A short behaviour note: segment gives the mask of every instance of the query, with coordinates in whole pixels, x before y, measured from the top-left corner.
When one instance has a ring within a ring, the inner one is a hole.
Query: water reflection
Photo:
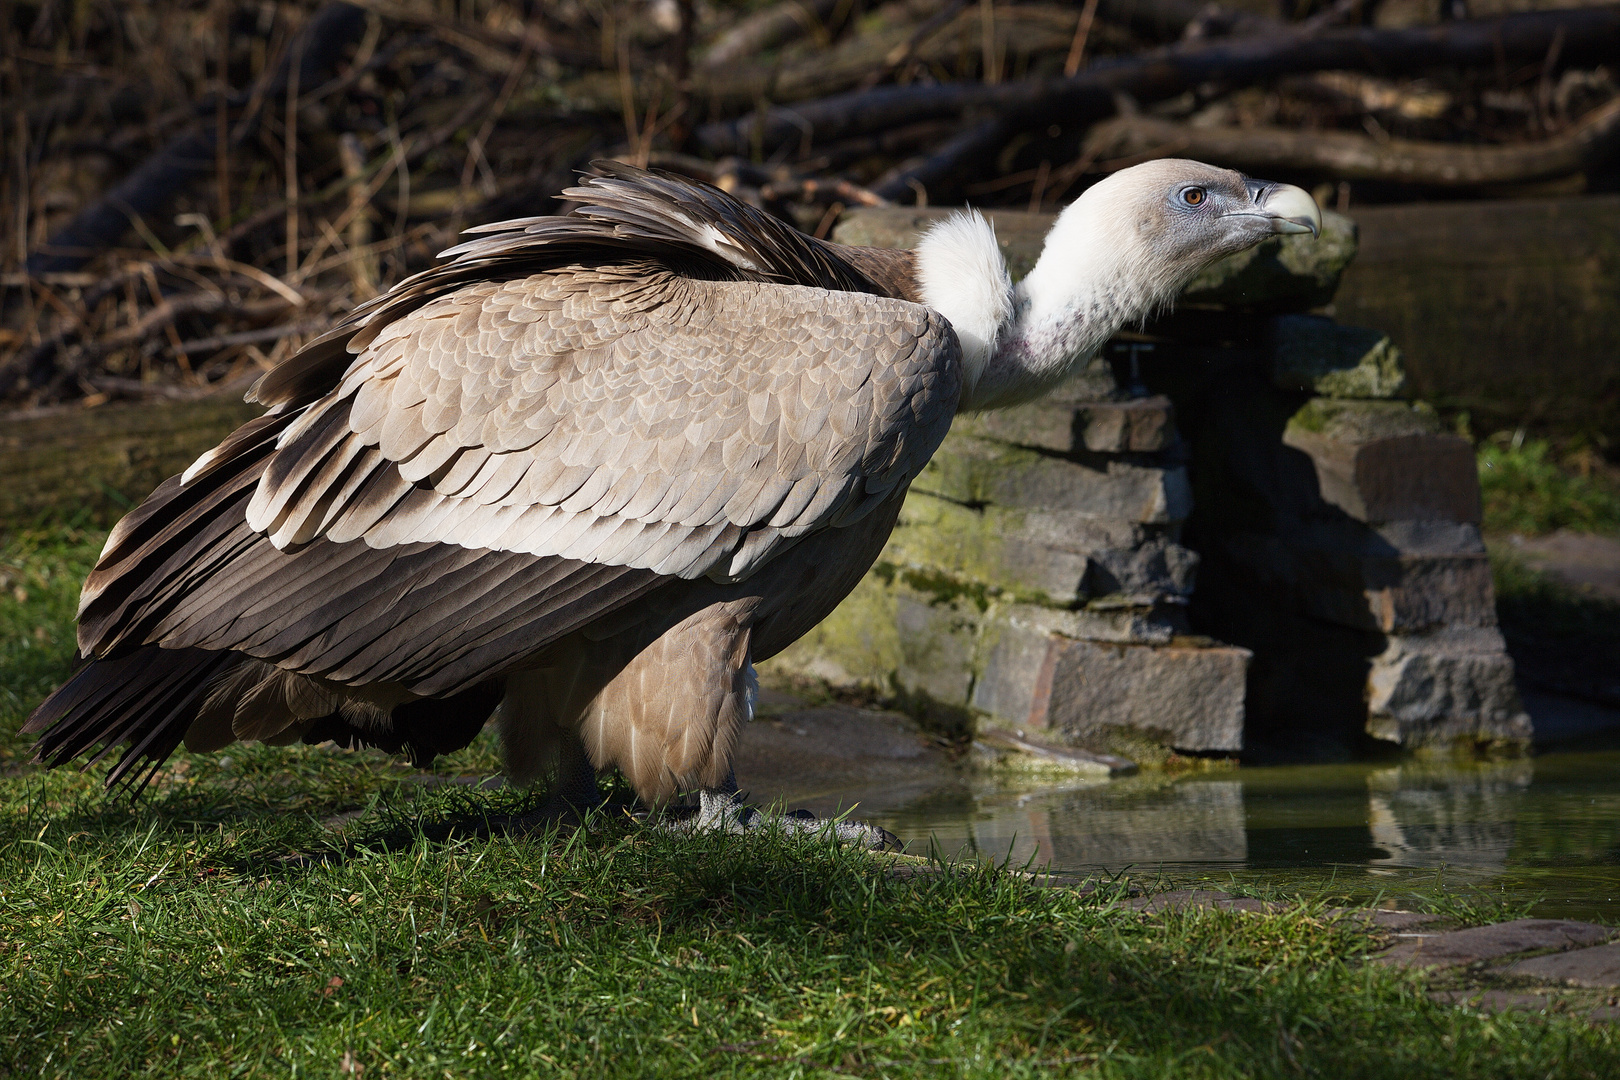
[[[1162,868],[1170,877],[1262,880],[1307,890],[1331,879],[1337,886],[1374,890],[1435,884],[1483,886],[1530,898],[1546,896],[1542,914],[1620,919],[1620,754],[1610,752],[1484,763],[1407,762],[1394,766],[1357,765],[1257,767],[1171,778],[1149,775],[1114,781],[1059,784],[993,782],[967,774],[944,778],[923,795],[915,788],[889,801],[868,787],[859,812],[925,849],[930,837],[942,852],[1076,871]],[[827,811],[838,800],[828,795],[816,809]]]
[[[1036,861],[1064,868],[1100,866],[1113,869],[1146,862],[1243,863],[1247,857],[1242,784],[1236,780],[1185,780],[1168,783],[1156,778],[1135,778],[1063,789],[1018,790],[982,784],[971,796],[975,812],[966,834],[974,851],[1000,857],[1011,851],[1014,862]]]
[[[1463,768],[1415,762],[1373,772],[1368,777],[1368,826],[1373,842],[1388,853],[1371,861],[1373,866],[1410,867],[1451,867],[1490,870],[1504,868],[1513,848],[1518,811],[1534,777],[1534,764],[1529,759]]]

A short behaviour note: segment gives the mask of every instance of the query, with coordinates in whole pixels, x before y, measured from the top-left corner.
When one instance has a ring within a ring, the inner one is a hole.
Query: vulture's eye
[[[1180,199],[1187,207],[1199,207],[1207,200],[1207,190],[1201,187],[1192,186],[1183,189],[1179,194]]]

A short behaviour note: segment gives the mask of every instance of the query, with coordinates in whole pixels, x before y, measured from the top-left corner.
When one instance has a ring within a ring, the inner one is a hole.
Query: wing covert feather
[[[373,548],[434,542],[646,569],[686,577],[745,577],[780,548],[779,539],[857,520],[865,503],[918,473],[947,431],[961,387],[959,348],[946,321],[922,306],[886,297],[760,282],[694,280],[645,262],[621,267],[568,268],[514,280],[475,283],[431,301],[381,329],[329,397],[310,407],[321,414],[289,427],[248,509],[249,524],[280,544],[360,537]]]

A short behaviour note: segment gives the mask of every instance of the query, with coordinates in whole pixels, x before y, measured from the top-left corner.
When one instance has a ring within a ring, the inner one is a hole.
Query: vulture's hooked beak
[[[1320,236],[1322,222],[1320,209],[1310,194],[1297,186],[1254,180],[1245,180],[1251,200],[1257,210],[1269,220],[1272,232],[1279,234],[1295,234],[1309,232],[1314,236]]]

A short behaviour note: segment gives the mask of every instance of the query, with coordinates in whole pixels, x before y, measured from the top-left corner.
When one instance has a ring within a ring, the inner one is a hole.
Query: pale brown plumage
[[[481,227],[444,262],[374,300],[261,379],[251,396],[269,409],[160,488],[116,527],[82,594],[78,641],[87,663],[29,719],[43,760],[57,765],[99,745],[94,761],[123,746],[111,783],[157,767],[179,743],[210,750],[238,738],[375,745],[423,759],[465,746],[495,710],[512,774],[527,782],[548,769],[619,768],[648,803],[727,781],[735,739],[753,704],[752,662],[776,654],[826,616],[877,559],[909,486],[942,440],[960,403],[983,408],[1028,397],[1061,378],[1123,324],[1165,301],[1206,262],[1280,231],[1315,230],[1318,211],[1305,193],[1192,162],[1152,162],[1099,183],[1061,217],[1040,263],[1016,290],[983,220],[962,219],[930,235],[921,254],[846,248],[815,240],[702,184],[610,163],[568,195],[582,204],[569,214]]]
[[[79,645],[94,661],[31,718],[46,760],[61,761],[95,743],[130,743],[115,779],[140,758],[160,762],[182,736],[193,749],[214,749],[240,737],[279,742],[332,737],[407,749],[421,757],[465,743],[499,698],[513,772],[531,780],[570,738],[582,738],[595,767],[619,766],[647,801],[723,779],[748,702],[748,664],[783,648],[827,613],[875,559],[908,485],[945,435],[960,389],[956,342],[943,318],[908,299],[906,260],[822,245],[714,193],[672,178],[618,167],[570,194],[591,199],[572,216],[512,223],[372,304],[265,378],[254,392],[271,410],[161,489],[116,529],[83,594]],[[392,714],[444,698],[471,712],[443,716],[436,732],[400,732]],[[102,685],[139,667],[158,708],[142,708]],[[713,252],[714,232],[750,241]]]

